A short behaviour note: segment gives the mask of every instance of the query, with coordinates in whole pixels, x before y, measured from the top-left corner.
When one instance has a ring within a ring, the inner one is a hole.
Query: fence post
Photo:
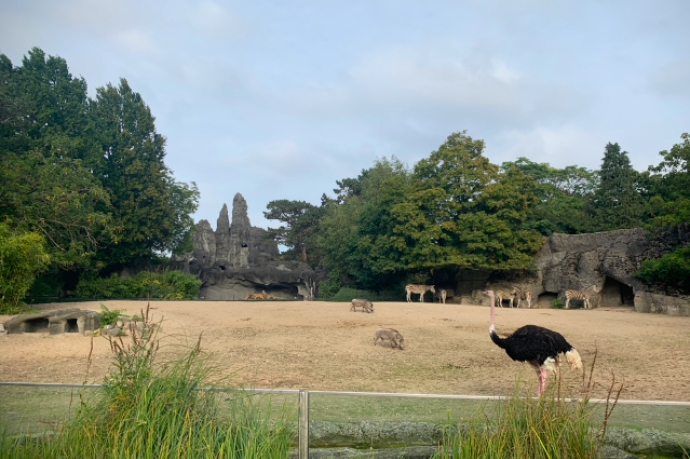
[[[309,392],[305,390],[299,390],[299,406],[298,415],[299,419],[298,424],[298,459],[309,459]]]

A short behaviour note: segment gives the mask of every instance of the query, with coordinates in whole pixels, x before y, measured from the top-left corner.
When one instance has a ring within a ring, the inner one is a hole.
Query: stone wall
[[[548,306],[556,298],[564,298],[565,289],[583,290],[592,285],[603,287],[600,295],[592,301],[593,306],[619,306],[627,304],[634,305],[637,312],[657,312],[675,315],[690,316],[690,297],[671,288],[649,285],[634,276],[644,260],[659,257],[681,245],[690,243],[690,225],[683,224],[659,234],[652,234],[641,228],[575,235],[555,234],[546,239],[535,260],[536,271],[529,273],[518,273],[512,272],[494,273],[489,280],[489,287],[510,289],[513,284],[530,291],[540,306]]]

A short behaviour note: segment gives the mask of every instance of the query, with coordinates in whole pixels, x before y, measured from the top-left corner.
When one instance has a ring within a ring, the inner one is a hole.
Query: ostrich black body
[[[536,361],[539,365],[543,365],[546,359],[551,357],[555,359],[559,353],[566,353],[573,349],[573,348],[560,333],[535,325],[526,325],[518,329],[511,335],[505,338],[500,338],[495,331],[491,331],[490,335],[493,342],[504,350],[515,361]]]

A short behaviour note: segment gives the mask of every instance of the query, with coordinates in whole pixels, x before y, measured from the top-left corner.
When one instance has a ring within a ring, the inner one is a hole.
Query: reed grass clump
[[[81,400],[75,416],[59,426],[53,435],[27,441],[26,437],[13,439],[6,436],[0,437],[0,458],[104,458],[108,459],[219,458],[255,459],[285,458],[294,433],[285,415],[272,420],[270,406],[255,404],[247,392],[235,391],[223,395],[229,398],[231,409],[220,413],[216,393],[201,390],[209,382],[210,371],[200,347],[201,336],[193,349],[183,357],[173,361],[158,363],[156,358],[159,345],[156,328],[151,326],[148,310],[142,314],[146,326],[140,336],[134,331],[128,344],[120,337],[110,340],[115,360],[111,372],[105,379],[100,396],[90,401]]]
[[[593,384],[592,378],[597,355],[596,351],[588,374],[583,372],[581,398],[572,400],[561,397],[560,377],[541,397],[520,396],[518,388],[511,398],[501,401],[496,417],[474,420],[462,426],[448,429],[441,445],[433,459],[599,459],[599,450],[606,432],[607,423],[620,395],[622,388],[613,375],[604,408],[604,421],[597,425],[593,420],[595,406],[588,401]]]

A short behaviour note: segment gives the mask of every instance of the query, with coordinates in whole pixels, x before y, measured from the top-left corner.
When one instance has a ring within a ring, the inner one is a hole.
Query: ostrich
[[[538,396],[542,394],[546,388],[547,369],[553,371],[558,361],[558,355],[564,353],[567,361],[572,369],[582,369],[582,363],[579,353],[560,333],[535,325],[526,325],[517,329],[509,336],[505,338],[499,337],[495,330],[495,319],[494,292],[490,290],[484,292],[490,298],[491,315],[489,332],[492,341],[501,348],[515,361],[527,362],[536,370],[539,380]]]

